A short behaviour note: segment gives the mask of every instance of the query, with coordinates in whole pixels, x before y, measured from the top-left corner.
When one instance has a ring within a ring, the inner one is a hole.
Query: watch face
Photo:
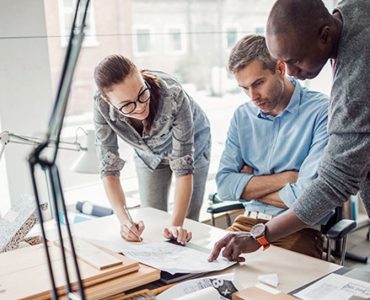
[[[250,232],[253,237],[256,238],[257,238],[264,235],[265,231],[265,225],[263,223],[259,223],[257,224],[252,227]]]

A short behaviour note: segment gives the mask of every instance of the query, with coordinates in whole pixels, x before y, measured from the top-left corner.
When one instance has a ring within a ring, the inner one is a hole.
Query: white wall
[[[46,132],[49,113],[52,100],[48,47],[47,42],[43,0],[0,0],[0,122],[0,131],[6,130],[16,134],[33,136],[42,134]],[[31,150],[29,146],[14,144],[7,144],[4,155],[0,163],[0,212],[4,213],[10,204],[20,200],[26,195],[32,194],[29,171],[26,158]]]

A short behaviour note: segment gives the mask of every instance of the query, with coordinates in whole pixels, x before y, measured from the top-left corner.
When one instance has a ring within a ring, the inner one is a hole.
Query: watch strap
[[[263,250],[267,250],[265,249],[269,248],[270,244],[267,240],[265,236],[263,235],[261,236],[256,238],[256,240],[263,248]]]

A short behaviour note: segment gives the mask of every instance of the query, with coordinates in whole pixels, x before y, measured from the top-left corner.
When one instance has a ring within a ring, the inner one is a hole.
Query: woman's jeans
[[[139,190],[142,207],[151,207],[165,211],[168,211],[168,199],[172,175],[172,171],[168,164],[161,164],[153,171],[146,166],[139,157],[135,156],[135,162],[139,185]],[[198,221],[201,207],[203,203],[205,189],[210,161],[209,155],[204,153],[197,160],[194,165],[193,182],[193,190],[192,197],[186,217]]]

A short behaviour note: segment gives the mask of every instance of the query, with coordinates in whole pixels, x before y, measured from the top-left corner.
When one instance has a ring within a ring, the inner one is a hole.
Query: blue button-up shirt
[[[239,200],[245,188],[253,176],[268,175],[290,170],[299,171],[299,175],[296,183],[284,186],[279,192],[280,197],[288,208],[311,183],[317,176],[317,171],[321,155],[328,141],[327,124],[328,97],[321,93],[302,88],[297,81],[291,79],[295,89],[290,101],[285,110],[275,117],[266,114],[261,111],[251,102],[241,105],[235,112],[231,122],[224,151],[222,155],[218,172],[216,178],[219,196],[224,200]],[[257,200],[252,200],[244,203],[246,210],[257,211],[274,216],[280,214],[284,209],[262,203]],[[254,174],[239,173],[245,163],[254,169]]]

